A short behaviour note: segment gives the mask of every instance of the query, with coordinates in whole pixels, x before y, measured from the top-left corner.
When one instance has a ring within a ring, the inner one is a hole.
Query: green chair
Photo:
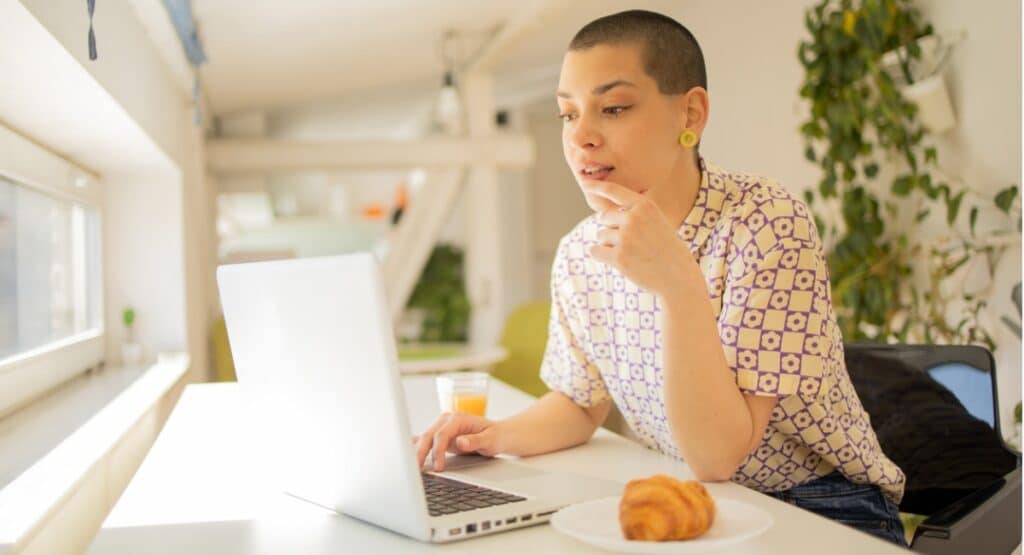
[[[550,309],[550,301],[524,303],[516,308],[507,318],[500,344],[508,351],[508,358],[493,367],[492,376],[535,397],[540,397],[549,391],[539,375],[547,340]],[[606,429],[633,440],[638,440],[626,423],[618,408],[613,404],[607,419],[603,425]]]
[[[539,373],[547,341],[548,321],[550,310],[550,301],[529,302],[519,306],[507,318],[500,343],[508,352],[508,358],[494,366],[492,376],[535,397],[539,397],[550,391],[540,378]]]
[[[212,381],[221,382],[227,382],[236,381],[235,371],[224,318],[222,314],[214,322],[211,327],[211,343],[213,358],[213,374]]]

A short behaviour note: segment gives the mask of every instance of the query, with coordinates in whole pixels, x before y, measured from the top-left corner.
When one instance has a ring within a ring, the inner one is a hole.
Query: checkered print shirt
[[[678,236],[688,244],[705,277],[725,358],[740,391],[757,396],[776,396],[778,401],[759,446],[744,460],[731,480],[763,492],[782,491],[826,475],[836,469],[853,482],[875,484],[895,503],[902,498],[905,474],[882,452],[870,421],[852,385],[845,366],[842,338],[832,305],[827,266],[816,227],[807,207],[772,179],[727,171],[701,160],[702,178],[696,203],[678,230]],[[664,401],[663,312],[658,298],[636,286],[614,268],[591,259],[585,249],[595,242],[599,225],[591,215],[561,240],[552,269],[549,337],[540,375],[547,385],[586,407],[610,399],[616,403],[631,428],[650,447],[681,459],[668,425]]]

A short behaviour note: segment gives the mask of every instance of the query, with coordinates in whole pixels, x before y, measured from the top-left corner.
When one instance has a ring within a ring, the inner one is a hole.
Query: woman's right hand
[[[446,452],[461,454],[475,453],[486,456],[493,456],[501,452],[498,430],[496,423],[479,416],[461,413],[444,413],[423,433],[412,439],[417,446],[418,467],[422,468],[428,453],[432,453],[434,471],[444,470]]]

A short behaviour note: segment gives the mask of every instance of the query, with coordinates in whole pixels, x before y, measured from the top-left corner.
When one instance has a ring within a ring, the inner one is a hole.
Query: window
[[[0,363],[12,357],[91,330],[97,330],[102,327],[99,288],[99,231],[97,211],[75,201],[59,198],[0,177]]]
[[[104,328],[101,243],[102,217],[100,186],[90,173],[0,124],[0,418],[64,381],[98,365],[104,358]]]

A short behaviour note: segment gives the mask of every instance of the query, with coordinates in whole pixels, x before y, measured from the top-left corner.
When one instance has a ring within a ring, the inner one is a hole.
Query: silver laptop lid
[[[266,449],[280,457],[285,489],[292,494],[418,539],[429,540],[430,530],[420,476],[415,461],[402,386],[399,379],[393,331],[376,261],[371,254],[350,255],[219,266],[217,279],[238,380],[258,412],[257,422],[267,430]]]

